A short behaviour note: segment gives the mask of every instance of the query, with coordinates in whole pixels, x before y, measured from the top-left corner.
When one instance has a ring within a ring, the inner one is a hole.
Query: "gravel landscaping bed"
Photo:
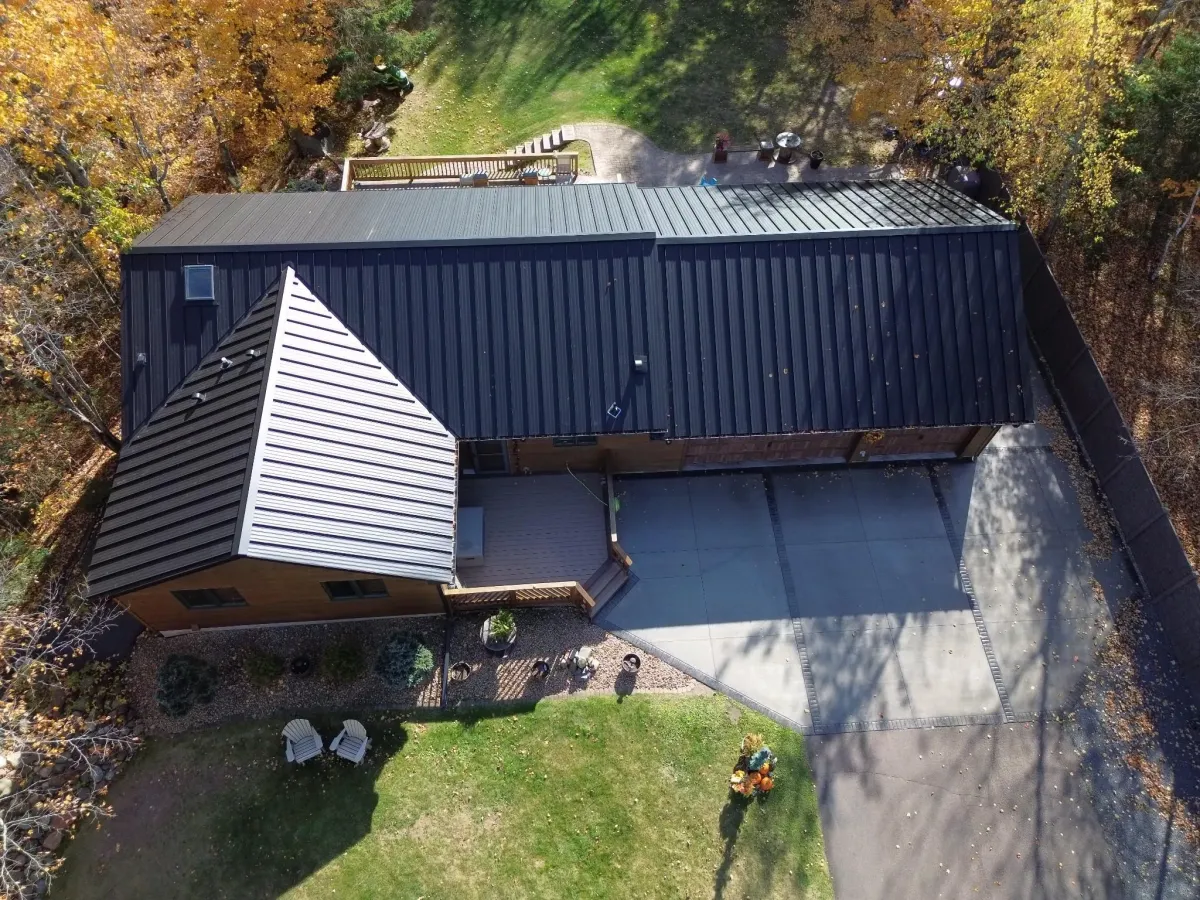
[[[440,616],[338,623],[205,631],[167,638],[149,633],[140,639],[129,665],[132,702],[147,731],[154,733],[177,733],[229,721],[325,711],[335,712],[379,708],[395,709],[438,708],[441,696],[441,663],[444,621]],[[212,663],[220,671],[216,698],[209,704],[196,706],[185,715],[175,718],[163,714],[155,699],[159,666],[171,654],[188,654]],[[373,671],[380,647],[394,631],[413,633],[432,651],[436,665],[430,679],[414,689],[392,687]],[[365,674],[349,684],[335,685],[322,678],[317,670],[322,649],[345,637],[358,641],[363,649]],[[263,688],[250,684],[242,670],[243,660],[253,651],[277,654],[287,662],[302,654],[312,660],[312,670],[302,677],[287,670],[274,686]]]
[[[486,615],[480,614],[455,617],[450,648],[450,665],[464,662],[470,666],[470,674],[465,682],[450,681],[448,692],[449,706],[530,700],[585,691],[589,694],[645,692],[687,692],[707,690],[691,677],[608,633],[574,610],[516,610],[517,641],[502,659],[490,655],[480,643],[479,632]],[[570,653],[584,645],[593,647],[598,669],[587,681],[571,675],[569,663]],[[642,662],[636,676],[622,672],[622,661],[629,652],[638,655]],[[533,664],[541,659],[550,665],[549,675],[536,675]]]
[[[340,623],[203,631],[167,638],[149,633],[140,639],[129,665],[131,703],[148,733],[177,733],[231,721],[323,712],[341,713],[369,709],[436,709],[440,706],[444,617],[423,617]],[[454,618],[449,663],[466,662],[472,670],[466,682],[449,684],[449,705],[522,701],[575,693],[694,692],[707,690],[689,676],[607,633],[574,610],[516,610],[518,636],[514,647],[502,659],[489,655],[478,639],[484,613]],[[171,654],[193,655],[214,665],[220,674],[215,699],[176,718],[162,712],[155,698],[159,668]],[[415,634],[432,652],[436,663],[432,678],[414,689],[401,689],[387,684],[373,669],[381,646],[395,631]],[[362,645],[365,673],[350,684],[336,685],[322,678],[318,671],[322,650],[347,637]],[[302,654],[312,661],[312,671],[300,677],[285,667],[284,675],[268,688],[250,683],[243,670],[244,660],[253,653],[273,653],[287,662]],[[585,645],[593,647],[598,669],[589,680],[574,677],[569,670],[569,653]],[[636,653],[642,661],[636,676],[622,672],[622,661],[628,653]],[[545,660],[552,669],[544,678],[533,671],[536,660]]]

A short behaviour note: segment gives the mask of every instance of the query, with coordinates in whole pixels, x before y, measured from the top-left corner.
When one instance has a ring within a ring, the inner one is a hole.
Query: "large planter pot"
[[[488,617],[481,626],[480,639],[487,651],[494,655],[501,656],[508,652],[515,642],[517,635],[516,627],[505,637],[501,637],[491,634],[491,628],[493,617]]]

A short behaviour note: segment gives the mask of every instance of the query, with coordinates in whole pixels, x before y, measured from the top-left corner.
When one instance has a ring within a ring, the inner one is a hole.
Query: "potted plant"
[[[498,655],[502,655],[508,651],[515,642],[517,635],[517,627],[515,618],[510,610],[501,610],[486,619],[481,627],[480,638],[488,652]]]

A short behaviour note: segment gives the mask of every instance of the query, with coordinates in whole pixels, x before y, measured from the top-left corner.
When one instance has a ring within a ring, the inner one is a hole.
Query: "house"
[[[463,588],[468,557],[478,557],[484,507],[461,501],[509,486],[495,508],[532,510],[536,479],[484,482],[483,476],[558,474],[602,491],[615,474],[756,466],[973,458],[1002,425],[1029,422],[1033,412],[1015,225],[935,181],[645,188],[617,183],[476,191],[447,188],[192,197],[164,218],[123,256],[123,449],[90,568],[90,593],[118,598],[146,625],[158,629],[441,612],[453,602],[487,601],[488,582]],[[582,582],[537,577],[531,568],[522,597],[595,601]],[[617,570],[628,564],[603,509],[588,506]],[[597,573],[607,592],[622,579]],[[491,567],[496,577],[525,571]]]

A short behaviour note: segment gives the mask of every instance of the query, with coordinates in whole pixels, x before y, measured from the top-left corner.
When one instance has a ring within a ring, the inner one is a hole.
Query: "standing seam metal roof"
[[[284,265],[292,265],[346,327],[461,440],[496,439],[617,432],[662,432],[675,437],[1024,422],[1032,415],[1025,393],[1028,362],[1012,223],[942,184],[886,180],[882,182],[652,188],[618,185],[488,189],[433,189],[203,198],[139,242],[139,252],[125,256],[125,433],[135,432]],[[207,309],[182,302],[182,266],[191,263],[214,264],[219,302]],[[536,207],[542,214],[503,222],[499,210]],[[480,220],[430,218],[436,209]],[[295,233],[298,242],[276,249],[279,238]],[[145,351],[150,365],[138,369],[131,360]],[[569,232],[556,242],[546,237],[560,226]],[[634,357],[646,358],[645,371],[633,370]],[[337,211],[337,216],[313,218],[313,210]]]
[[[89,595],[118,595],[241,556],[444,583],[453,581],[457,466],[456,442],[453,436],[297,278],[290,267],[124,446],[89,569]]]

